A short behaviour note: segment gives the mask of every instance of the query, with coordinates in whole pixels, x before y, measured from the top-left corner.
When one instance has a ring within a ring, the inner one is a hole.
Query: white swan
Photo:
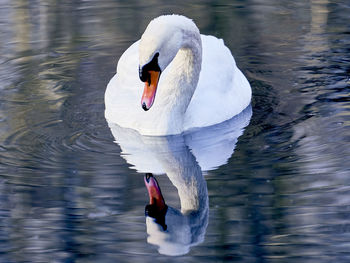
[[[118,61],[117,73],[110,81],[107,87],[105,95],[105,117],[109,123],[115,123],[123,127],[131,128],[144,135],[163,135],[178,134],[196,127],[204,127],[223,122],[238,114],[250,104],[251,96],[251,89],[248,81],[237,67],[234,59],[222,40],[211,36],[200,35],[199,31],[193,21],[183,16],[175,15],[170,15],[159,17],[151,21],[141,38],[127,49]]]

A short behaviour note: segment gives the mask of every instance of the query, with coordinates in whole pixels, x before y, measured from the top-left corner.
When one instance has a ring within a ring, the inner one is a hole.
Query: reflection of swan
[[[121,126],[134,129],[145,135],[162,135],[177,134],[195,127],[205,127],[222,122],[239,113],[249,105],[251,97],[251,88],[246,78],[237,67],[229,49],[224,45],[223,41],[211,36],[200,35],[198,28],[191,20],[182,16],[174,15],[157,17],[149,24],[141,39],[127,49],[118,62],[117,73],[111,80],[107,87],[105,98],[106,109],[105,114],[107,120]],[[145,83],[143,95],[142,94],[142,84],[139,78]]]
[[[135,141],[143,146],[138,149],[133,148],[134,152],[125,153],[125,157],[128,161],[132,160],[134,165],[141,169],[146,169],[151,172],[161,173],[165,172],[172,183],[177,189],[180,198],[181,208],[181,212],[169,206],[166,211],[164,208],[165,204],[158,185],[153,177],[144,180],[150,194],[150,204],[146,210],[146,221],[148,237],[147,241],[152,244],[157,245],[159,253],[169,255],[182,255],[187,253],[192,246],[202,242],[208,222],[208,194],[206,184],[202,172],[193,155],[186,145],[183,136],[156,137],[134,136],[138,134],[132,130],[129,134],[127,129],[117,129],[117,138],[123,138],[120,142],[121,147],[130,142],[134,145]],[[125,137],[121,137],[123,132],[127,132],[128,140],[124,142]],[[141,162],[141,158],[147,160]],[[144,154],[142,151],[147,148]],[[112,130],[114,135],[116,130]]]
[[[206,171],[214,169],[221,165],[226,164],[233,153],[238,137],[242,135],[244,129],[249,123],[252,113],[250,105],[243,112],[229,120],[219,124],[203,128],[179,135],[163,137],[143,136],[131,129],[126,129],[112,123],[109,123],[111,131],[117,143],[121,146],[123,158],[139,172],[142,173],[165,174],[166,172],[159,159],[159,153],[168,152],[175,149],[175,142],[179,143],[179,147],[188,147],[191,152],[194,156],[202,171]],[[168,146],[171,142],[172,147]]]
[[[111,131],[122,150],[122,155],[138,172],[160,174],[166,174],[178,191],[181,205],[181,212],[173,208],[164,209],[165,205],[158,185],[153,177],[149,176],[145,180],[150,196],[150,204],[147,208],[148,217],[146,217],[147,232],[149,235],[148,242],[157,245],[160,253],[170,255],[178,255],[187,253],[191,246],[198,244],[203,241],[205,232],[208,222],[208,192],[202,171],[212,169],[227,162],[228,158],[232,155],[238,138],[242,133],[244,128],[249,122],[252,112],[250,106],[242,113],[223,123],[183,134],[163,137],[143,136],[131,129],[126,129],[114,124],[110,124]]]
[[[168,173],[169,178],[174,185],[178,190],[181,206],[181,211],[171,207],[166,206],[158,184],[154,177],[147,174],[145,178],[145,183],[149,193],[150,200],[150,204],[146,206],[146,221],[148,237],[148,243],[153,244],[159,247],[159,253],[169,255],[182,255],[189,252],[190,247],[203,242],[205,233],[208,223],[209,210],[208,203],[208,193],[205,180],[198,165],[196,165],[193,157],[188,150],[187,156],[181,158],[189,157],[189,163],[183,167],[172,167],[173,172]]]

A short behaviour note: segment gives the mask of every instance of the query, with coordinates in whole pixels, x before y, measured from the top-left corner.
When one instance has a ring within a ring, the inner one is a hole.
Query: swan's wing
[[[186,113],[184,127],[184,131],[196,127],[203,127],[222,122],[231,118],[239,113],[249,105],[251,98],[251,89],[249,83],[245,77],[237,67],[234,59],[229,49],[224,44],[223,40],[210,36],[201,35],[203,51],[202,57],[202,66],[199,81],[195,92]]]

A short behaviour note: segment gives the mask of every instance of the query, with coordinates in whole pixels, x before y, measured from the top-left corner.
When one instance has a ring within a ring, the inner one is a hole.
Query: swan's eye
[[[143,66],[142,69],[140,65],[139,68],[139,77],[142,82],[147,82],[145,81],[149,80],[150,76],[149,72],[143,69],[145,68]]]
[[[158,63],[159,52],[155,53],[155,54],[150,62],[143,66],[139,66],[139,77],[142,82],[146,82],[146,81],[150,82],[150,76],[149,71],[157,71],[161,72],[161,70]]]

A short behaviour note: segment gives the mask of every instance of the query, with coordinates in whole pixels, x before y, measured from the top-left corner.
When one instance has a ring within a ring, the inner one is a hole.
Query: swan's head
[[[139,74],[141,81],[145,82],[144,90],[141,102],[142,108],[146,111],[150,109],[154,101],[159,79],[161,74],[174,58],[183,44],[184,30],[193,30],[199,33],[199,31],[193,21],[183,16],[175,15],[167,15],[156,18],[150,22],[142,36],[139,45]]]
[[[171,256],[177,256],[187,254],[192,246],[196,245],[203,242],[206,229],[208,222],[208,213],[204,213],[202,217],[199,212],[192,214],[184,215],[179,211],[171,207],[168,207],[165,203],[158,184],[155,178],[150,174],[146,174],[145,178],[145,182],[150,198],[150,204],[145,208],[147,232],[148,235],[147,242],[158,247],[158,253]]]

